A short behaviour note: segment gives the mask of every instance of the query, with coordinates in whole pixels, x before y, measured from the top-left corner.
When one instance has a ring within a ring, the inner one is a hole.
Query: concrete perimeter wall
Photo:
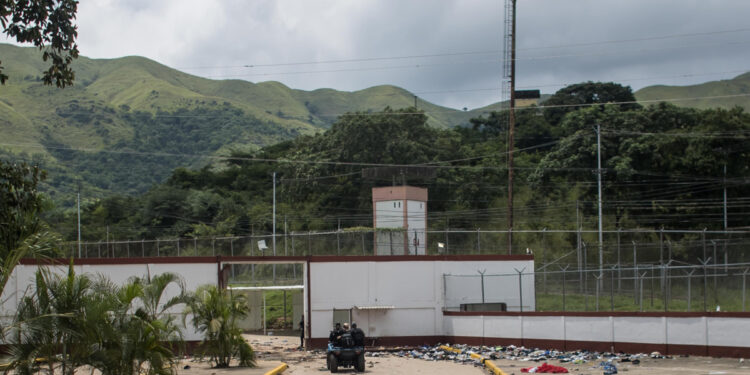
[[[219,285],[219,276],[216,258],[141,258],[121,259],[78,259],[74,269],[77,274],[86,274],[95,278],[101,275],[116,284],[121,285],[132,277],[142,277],[170,272],[180,275],[184,281],[187,291],[193,291],[199,286],[206,284]],[[0,299],[0,319],[4,322],[9,321],[15,314],[16,308],[23,296],[29,293],[34,293],[35,275],[39,266],[32,261],[25,261],[16,267]],[[188,321],[188,327],[182,331],[185,341],[200,341],[203,337],[196,333]],[[53,265],[43,265],[56,274],[67,274],[68,264],[59,264]],[[166,301],[179,293],[179,288],[172,284],[165,292],[164,301]],[[181,321],[183,306],[177,306],[168,311]]]
[[[477,270],[489,273],[512,273],[514,268],[533,269],[533,258],[525,256],[510,257],[500,256],[449,257],[445,256],[377,256],[373,257],[324,257],[310,259],[310,279],[308,285],[310,293],[310,316],[312,345],[316,347],[324,346],[334,322],[334,310],[350,311],[352,320],[364,331],[370,345],[423,344],[444,336],[443,310],[446,306],[446,293],[443,275],[478,275]],[[503,288],[497,288],[490,292],[494,297],[518,306],[518,282]],[[524,305],[534,309],[534,276],[523,279]],[[481,292],[477,287],[465,292],[479,299]]]
[[[455,342],[480,345],[507,345],[511,344],[562,350],[586,349],[590,350],[638,353],[658,351],[664,354],[678,355],[682,354],[737,357],[750,357],[750,313],[536,313],[486,313],[444,312],[444,333]]]

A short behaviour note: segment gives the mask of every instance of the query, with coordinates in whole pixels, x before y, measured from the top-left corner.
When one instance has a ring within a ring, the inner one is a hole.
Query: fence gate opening
[[[245,296],[250,310],[248,316],[240,322],[240,327],[246,332],[261,333],[265,335],[272,331],[275,335],[282,334],[296,336],[300,336],[299,325],[301,319],[309,323],[306,311],[306,274],[304,261],[281,261],[277,259],[272,261],[261,260],[225,261],[220,265],[223,274],[225,287],[235,293],[240,293]],[[309,337],[306,331],[305,337]]]

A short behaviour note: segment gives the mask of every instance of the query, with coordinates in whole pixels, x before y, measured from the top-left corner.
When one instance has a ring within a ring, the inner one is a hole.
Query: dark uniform
[[[359,328],[358,328],[356,323],[352,323],[352,328],[350,332],[354,341],[355,346],[364,346],[365,336],[363,331]]]
[[[331,331],[329,335],[329,342],[333,343],[334,346],[340,346],[340,338],[344,331],[343,330],[340,323],[336,323],[334,330]]]
[[[303,348],[304,346],[305,327],[304,320],[304,316],[303,314],[299,323],[300,335],[300,348]]]

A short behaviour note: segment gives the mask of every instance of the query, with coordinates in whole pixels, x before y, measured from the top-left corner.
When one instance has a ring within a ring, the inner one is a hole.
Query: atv
[[[341,367],[353,367],[358,372],[365,372],[365,350],[363,346],[356,346],[351,339],[351,336],[347,337],[348,333],[346,333],[339,342],[329,342],[326,353],[326,364],[331,373],[337,373],[340,366]]]

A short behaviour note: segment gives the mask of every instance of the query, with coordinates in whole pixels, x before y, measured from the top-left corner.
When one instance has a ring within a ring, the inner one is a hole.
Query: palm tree
[[[88,305],[91,280],[84,275],[76,275],[71,264],[66,276],[50,275],[44,268],[36,272],[36,292],[30,296],[24,296],[19,304],[12,328],[13,333],[10,337],[9,353],[11,357],[10,368],[21,374],[30,374],[40,371],[42,364],[46,363],[46,371],[52,375],[58,367],[63,375],[72,375],[76,368],[85,363],[88,349],[82,333],[86,324],[83,312],[84,306]],[[39,357],[46,360],[38,361]]]
[[[146,279],[137,278],[120,287],[115,286],[110,283],[104,283],[97,288],[110,293],[102,293],[101,304],[93,304],[89,311],[90,317],[88,335],[93,343],[89,363],[103,373],[118,375],[131,375],[144,373],[151,375],[167,375],[175,373],[175,357],[171,347],[182,342],[179,328],[174,322],[174,318],[170,316],[161,316],[168,307],[169,301],[159,310],[149,308],[160,306],[160,301],[168,285],[174,282],[179,284],[179,278],[155,276],[152,280],[173,280],[168,282],[149,283]]]
[[[229,367],[232,358],[238,358],[240,367],[255,367],[255,356],[251,347],[242,336],[242,332],[237,325],[237,319],[244,317],[248,314],[249,308],[244,297],[240,295],[235,295],[213,285],[205,285],[198,288],[191,296],[183,317],[192,316],[192,323],[197,331],[204,334],[204,338],[198,348],[198,353],[209,357],[214,366],[220,368]]]
[[[10,369],[20,374],[32,374],[44,371],[51,375],[57,373],[72,375],[77,368],[85,364],[92,366],[105,374],[122,375],[146,374],[151,375],[171,375],[175,373],[175,358],[172,348],[182,342],[179,328],[172,317],[165,314],[166,310],[177,303],[174,297],[165,303],[161,302],[169,285],[176,283],[180,289],[179,297],[183,295],[181,280],[173,275],[161,276],[145,279],[134,279],[122,286],[118,286],[105,279],[94,281],[83,275],[76,275],[71,262],[68,273],[65,277],[50,274],[42,269],[36,275],[36,293],[22,299],[13,326],[9,349],[11,357]]]

